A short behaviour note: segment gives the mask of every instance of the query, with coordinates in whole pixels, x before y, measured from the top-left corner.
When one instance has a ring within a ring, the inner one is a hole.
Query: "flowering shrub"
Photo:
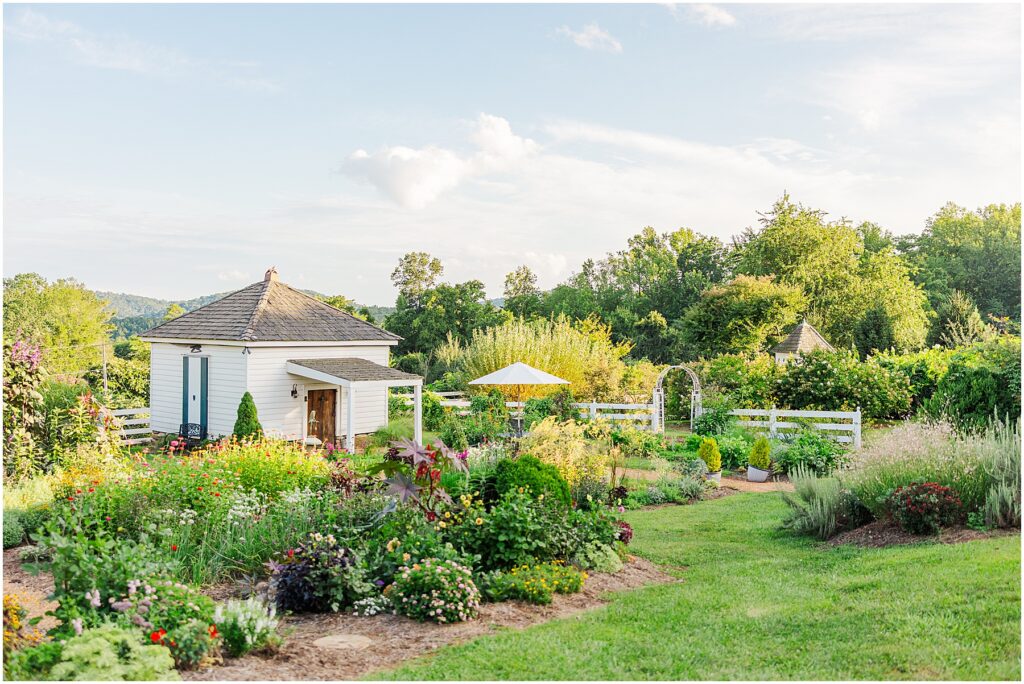
[[[816,351],[803,355],[798,363],[789,363],[776,385],[780,404],[791,409],[834,410],[849,411],[860,407],[867,419],[898,418],[907,414],[911,404],[910,382],[905,374],[887,367],[872,358],[861,362],[852,350],[838,350],[834,352]]]
[[[588,575],[559,561],[554,561],[549,563],[519,566],[503,573],[496,573],[486,579],[488,583],[487,595],[490,600],[497,601],[513,599],[543,605],[550,604],[554,593],[568,594],[577,592],[581,590]]]
[[[480,500],[471,498],[463,501],[464,507],[449,526],[444,519],[443,535],[462,553],[480,556],[482,569],[503,569],[525,564],[537,560],[547,560],[555,557],[557,551],[549,509],[545,504],[544,494],[534,497],[525,487],[507,492],[491,510],[487,511]]]
[[[372,616],[394,610],[389,598],[382,594],[367,597],[354,602],[353,607],[353,614],[364,617]]]
[[[922,482],[899,487],[890,494],[888,503],[891,514],[901,528],[914,534],[936,534],[941,527],[953,524],[962,518],[963,513],[962,504],[958,496],[949,488],[933,482]]]
[[[39,347],[23,340],[11,341],[5,338],[3,360],[3,396],[4,400],[3,423],[4,446],[3,451],[4,471],[7,476],[24,477],[38,471],[42,465],[39,444],[40,430],[42,423],[42,397],[39,391],[44,375],[40,363],[42,354]]]
[[[435,559],[428,559],[408,567],[403,567],[386,591],[397,612],[420,621],[431,620],[441,623],[464,621],[477,617],[480,601],[480,593],[473,580],[471,570],[453,561],[439,561]]]
[[[276,631],[279,623],[274,605],[268,604],[257,597],[251,597],[243,601],[232,599],[216,607],[213,617],[213,621],[218,630],[229,655],[239,657],[253,650],[257,650],[277,640]]]
[[[17,595],[13,594],[4,594],[3,601],[3,651],[5,659],[11,651],[40,643],[43,638],[43,633],[34,627],[30,629],[26,623],[27,611],[23,608]]]
[[[319,612],[338,611],[372,592],[373,588],[351,550],[340,545],[334,536],[312,532],[304,543],[284,553],[281,562],[270,562],[272,573],[271,586],[278,607],[285,610]]]
[[[155,644],[159,643],[169,646],[176,666],[180,669],[195,669],[219,646],[219,633],[215,625],[205,620],[193,619],[170,630],[160,629],[150,633],[150,640]]]

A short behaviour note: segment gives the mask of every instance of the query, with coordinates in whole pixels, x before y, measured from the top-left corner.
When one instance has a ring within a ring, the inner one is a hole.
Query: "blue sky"
[[[499,297],[505,273],[525,262],[548,288],[566,278],[584,260],[619,248],[646,224],[664,232],[683,226],[727,239],[755,221],[783,191],[834,216],[875,221],[898,234],[917,230],[947,200],[970,206],[1020,200],[1020,8],[1016,5],[301,5],[6,5],[4,9],[4,273],[33,270],[51,278],[73,275],[91,287],[177,299],[237,288],[259,279],[272,263],[288,283],[381,305],[394,302],[389,273],[404,252],[423,249],[442,258],[448,280],[480,279]]]

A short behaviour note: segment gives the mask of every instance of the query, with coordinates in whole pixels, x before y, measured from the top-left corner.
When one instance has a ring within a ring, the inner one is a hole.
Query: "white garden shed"
[[[150,392],[151,425],[154,432],[179,433],[185,424],[195,426],[207,437],[231,434],[241,398],[246,391],[252,394],[263,430],[269,435],[293,440],[331,442],[354,452],[354,435],[370,433],[388,423],[388,388],[399,386],[414,387],[414,440],[422,442],[422,377],[388,367],[391,347],[401,338],[280,282],[275,268],[269,269],[264,280],[146,331],[140,338],[151,343]]]

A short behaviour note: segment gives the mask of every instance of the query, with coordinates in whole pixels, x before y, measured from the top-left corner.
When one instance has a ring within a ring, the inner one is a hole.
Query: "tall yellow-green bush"
[[[514,319],[497,326],[474,331],[470,340],[463,346],[453,339],[435,351],[435,357],[455,366],[470,379],[485,375],[519,361],[569,381],[571,390],[578,400],[607,400],[620,398],[623,391],[623,379],[626,368],[623,358],[630,350],[630,344],[618,344],[612,341],[610,328],[595,320],[573,322],[563,316],[553,319]],[[542,386],[498,387],[508,399],[544,396],[563,387],[558,385]]]
[[[586,425],[572,421],[560,422],[552,415],[533,426],[531,432],[525,437],[521,446],[522,452],[532,455],[542,462],[553,465],[571,487],[582,479],[604,479],[609,461],[608,454],[588,443],[586,436]]]

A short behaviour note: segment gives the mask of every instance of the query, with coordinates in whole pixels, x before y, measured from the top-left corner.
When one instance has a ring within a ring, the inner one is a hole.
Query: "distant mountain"
[[[185,300],[167,300],[125,293],[94,291],[98,297],[108,302],[108,308],[114,312],[112,322],[115,327],[114,338],[125,338],[138,334],[160,323],[168,308],[173,304],[178,304],[188,312],[222,298],[232,292],[215,293]],[[383,323],[385,317],[394,311],[394,307],[366,306],[378,326]],[[322,297],[320,293],[310,290],[301,290],[313,296]]]

